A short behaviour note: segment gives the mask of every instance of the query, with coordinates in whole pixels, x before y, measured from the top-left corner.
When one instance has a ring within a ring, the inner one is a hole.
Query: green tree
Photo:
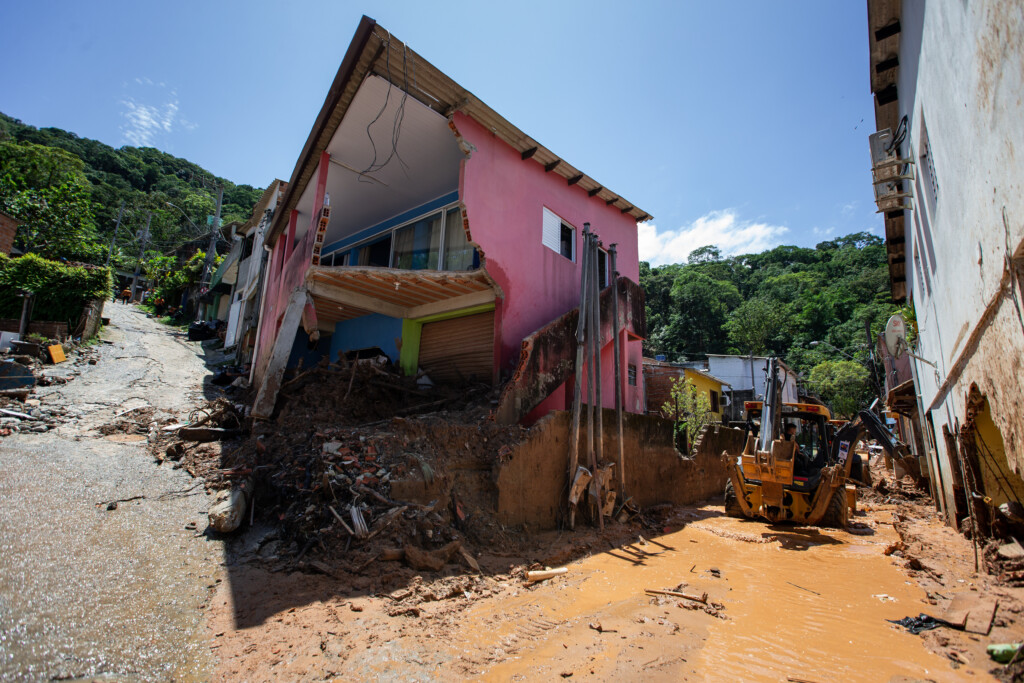
[[[821,396],[833,409],[836,414],[850,418],[871,400],[873,391],[868,370],[856,362],[845,360],[832,360],[819,363],[811,370],[808,380],[809,387]]]
[[[703,428],[711,422],[712,418],[709,396],[705,392],[700,392],[691,379],[679,378],[672,382],[670,400],[661,407],[662,414],[673,421],[677,443],[682,451],[688,452],[692,447],[695,440]]]
[[[47,258],[65,258],[75,260],[92,260],[98,253],[92,204],[88,183],[82,171],[83,165],[79,158],[61,149],[32,144],[19,144],[8,141],[0,141],[0,168],[4,169],[0,181],[0,209],[22,222],[16,238],[18,247],[27,252],[35,252]]]
[[[731,312],[722,328],[727,334],[730,342],[738,352],[762,355],[770,351],[771,342],[778,340],[788,333],[789,325],[789,318],[786,305],[779,301],[772,301],[765,297],[756,297],[743,302]]]

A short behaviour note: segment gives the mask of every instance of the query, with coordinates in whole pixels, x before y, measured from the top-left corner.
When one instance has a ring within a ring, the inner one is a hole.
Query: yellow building
[[[647,409],[647,414],[660,414],[662,406],[671,399],[672,382],[681,378],[692,381],[698,391],[708,396],[713,420],[718,422],[722,421],[727,401],[725,397],[730,385],[705,372],[673,363],[644,357],[643,364]]]

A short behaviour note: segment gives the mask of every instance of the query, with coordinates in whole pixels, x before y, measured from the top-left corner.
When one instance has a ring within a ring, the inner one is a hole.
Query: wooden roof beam
[[[539,148],[536,146],[528,149],[521,152],[521,157],[523,161],[527,160],[533,157],[537,152]]]
[[[883,27],[878,29],[874,32],[875,41],[880,41],[897,34],[901,32],[901,27],[899,19],[895,19],[895,20]]]
[[[555,160],[545,165],[544,168],[545,172],[550,172],[554,170],[562,163],[561,159],[555,159]]]
[[[881,74],[887,71],[895,68],[899,66],[899,60],[897,54],[882,61],[875,65],[875,70],[876,74]]]

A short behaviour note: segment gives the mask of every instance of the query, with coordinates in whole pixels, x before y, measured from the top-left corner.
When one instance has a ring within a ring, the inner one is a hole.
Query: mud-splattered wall
[[[721,455],[723,450],[737,451],[742,445],[743,431],[724,427],[709,427],[698,444],[693,457],[682,457],[672,446],[672,423],[657,417],[629,414],[624,419],[626,490],[638,505],[647,506],[662,503],[688,504],[719,495],[723,490],[726,476]],[[498,520],[505,525],[523,525],[532,530],[555,528],[558,524],[560,507],[566,491],[569,424],[569,412],[556,411],[536,424],[531,431],[530,437],[516,447],[496,468],[498,492]],[[613,460],[617,451],[614,411],[604,410],[606,433],[603,443],[605,460]],[[580,462],[586,461],[581,447]]]

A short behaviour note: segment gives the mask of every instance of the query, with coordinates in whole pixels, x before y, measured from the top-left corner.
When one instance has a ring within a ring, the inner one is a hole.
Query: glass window
[[[365,245],[359,249],[357,265],[365,266],[388,267],[391,253],[391,235],[389,234],[374,242]]]
[[[470,270],[479,266],[479,260],[475,248],[468,243],[459,207],[448,210],[446,216],[444,262],[443,269],[456,271],[463,270]]]
[[[607,253],[605,250],[598,248],[598,264],[599,286],[602,289],[608,286],[608,268]]]
[[[796,435],[796,441],[799,448],[808,461],[815,461],[821,452],[822,438],[818,424],[811,420],[801,420],[798,425],[798,431]]]
[[[560,231],[560,254],[564,257],[570,260],[574,260],[574,248],[575,244],[574,229],[568,224],[562,221]]]
[[[395,232],[394,258],[392,264],[394,268],[414,270],[425,269],[437,270],[439,263],[442,213],[437,213],[412,224]]]

